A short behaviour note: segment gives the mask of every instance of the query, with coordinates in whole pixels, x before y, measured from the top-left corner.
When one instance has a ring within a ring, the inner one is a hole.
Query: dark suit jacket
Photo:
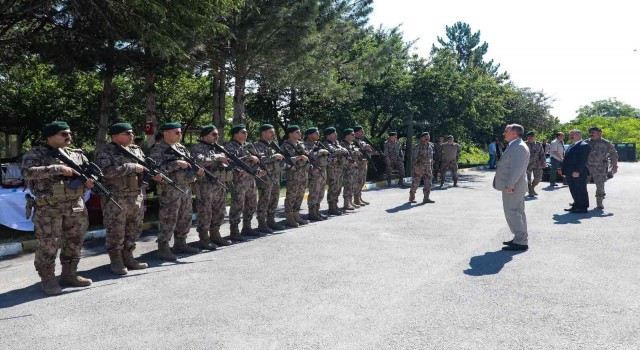
[[[583,140],[574,145],[566,152],[562,167],[563,174],[570,177],[573,172],[578,172],[582,175],[585,175],[589,173],[587,166],[587,162],[591,151],[591,146]]]

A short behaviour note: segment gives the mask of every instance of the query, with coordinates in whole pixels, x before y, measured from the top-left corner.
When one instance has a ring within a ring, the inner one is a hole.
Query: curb
[[[37,244],[37,240],[28,240],[28,241],[0,244],[0,258],[15,255],[34,252]],[[105,229],[99,229],[97,230],[87,231],[85,234],[85,240],[104,238],[106,235]],[[380,181],[378,182],[368,183],[363,186],[363,190],[373,190],[388,187],[387,181]],[[159,227],[159,222],[157,221],[143,223],[142,230],[147,230],[157,228]],[[460,172],[474,171],[488,169],[488,166],[480,166],[476,167],[459,169]],[[410,177],[404,177],[404,183],[409,184],[412,182]],[[395,185],[399,182],[393,179],[390,184]],[[196,220],[195,214],[192,214],[192,221]],[[306,200],[309,194],[305,192],[304,199]],[[229,211],[229,207],[227,207],[227,212]]]

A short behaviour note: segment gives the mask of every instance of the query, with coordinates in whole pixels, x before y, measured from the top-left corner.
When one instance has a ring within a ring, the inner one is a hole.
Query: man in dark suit
[[[503,208],[505,217],[510,230],[514,235],[514,239],[503,243],[505,246],[501,250],[514,251],[524,251],[528,249],[528,238],[527,223],[525,211],[524,197],[528,187],[526,173],[529,162],[530,154],[529,148],[522,139],[524,129],[521,125],[515,124],[511,124],[506,127],[504,133],[505,138],[509,144],[501,158],[498,164],[493,183],[493,188],[502,192]]]
[[[566,152],[562,166],[563,173],[567,179],[570,191],[574,201],[570,208],[564,210],[574,213],[588,213],[589,199],[587,189],[587,179],[589,172],[587,167],[587,163],[591,149],[590,145],[583,140],[580,130],[571,130],[569,136],[573,143],[569,147]]]

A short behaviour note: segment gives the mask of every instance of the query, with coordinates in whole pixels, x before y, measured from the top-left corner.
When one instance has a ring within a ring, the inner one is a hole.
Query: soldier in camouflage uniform
[[[229,215],[229,219],[231,231],[230,240],[240,242],[247,240],[243,236],[261,237],[263,235],[255,230],[251,226],[251,222],[256,211],[257,202],[256,187],[256,181],[252,176],[241,168],[236,164],[232,162],[233,176],[233,183],[231,187],[231,206]],[[225,144],[224,148],[230,153],[241,159],[244,159],[251,167],[258,163],[259,159],[251,154],[248,149],[247,137],[248,135],[245,125],[239,124],[231,128],[231,134],[232,140]],[[239,230],[239,225],[242,218],[243,225],[242,230]],[[261,177],[265,173],[260,173]]]
[[[609,165],[607,161],[611,160],[611,171],[612,175],[617,173],[618,165],[618,155],[616,149],[610,141],[602,138],[602,130],[597,127],[589,128],[590,138],[587,142],[591,147],[591,152],[588,159],[587,166],[589,170],[588,179],[591,179],[596,185],[596,197],[598,209],[604,209],[603,202],[606,195],[604,183],[608,180]]]
[[[330,151],[331,157],[328,162],[327,171],[327,180],[328,184],[327,195],[327,199],[329,207],[329,214],[334,215],[342,215],[343,213],[338,206],[338,201],[343,185],[343,178],[344,168],[352,163],[348,152],[340,143],[337,139],[337,133],[335,127],[329,127],[324,130],[325,139],[324,144]]]
[[[155,161],[159,167],[178,187],[188,194],[187,195],[163,183],[158,183],[158,192],[160,199],[160,227],[157,240],[158,244],[158,258],[165,260],[178,260],[169,247],[169,241],[174,237],[173,252],[178,253],[195,254],[200,250],[187,245],[186,240],[192,224],[192,194],[191,185],[197,180],[193,175],[188,162],[179,159],[168,152],[171,147],[190,157],[188,149],[179,142],[182,136],[181,124],[177,122],[169,122],[160,127],[164,139],[153,147],[149,157]],[[196,174],[201,177],[204,173],[204,169],[200,169]]]
[[[440,167],[442,162],[442,147],[444,143],[443,141],[443,137],[438,137],[437,141],[434,145],[434,151],[433,178],[433,182],[437,182],[440,171]]]
[[[530,153],[529,163],[527,169],[527,176],[529,197],[537,196],[539,194],[535,192],[535,187],[541,182],[542,178],[543,168],[547,167],[544,149],[541,143],[536,141],[535,133],[531,131],[527,133],[527,141],[525,142],[529,149]]]
[[[300,140],[301,136],[300,126],[292,125],[286,129],[288,139],[283,142],[282,149],[287,151],[295,165],[294,167],[287,165],[286,180],[286,189],[285,204],[286,222],[287,226],[296,227],[310,223],[299,215],[308,181],[309,161],[303,144]]]
[[[227,174],[226,168],[229,163],[229,159],[223,153],[216,153],[212,145],[218,141],[219,137],[219,133],[217,129],[214,125],[207,125],[202,128],[200,142],[196,143],[191,149],[191,155],[198,164],[204,167],[216,177],[218,181],[211,180],[205,176],[198,178],[195,184],[197,223],[197,230],[199,234],[199,247],[203,249],[214,250],[219,246],[227,246],[231,244],[231,241],[222,237],[220,233],[220,228],[224,221],[225,211],[225,190],[221,183]]]
[[[148,268],[148,264],[139,262],[133,258],[133,251],[142,231],[142,225],[144,217],[143,191],[142,184],[142,173],[149,170],[128,158],[118,150],[120,146],[142,159],[146,158],[141,149],[133,143],[133,133],[131,123],[116,123],[109,128],[108,133],[111,138],[112,142],[101,148],[96,155],[96,163],[102,170],[104,175],[102,183],[113,193],[115,201],[123,208],[119,208],[111,201],[101,198],[103,217],[103,222],[106,232],[105,247],[110,259],[110,270],[117,275],[126,275],[129,269],[135,270]],[[161,181],[161,175],[157,175],[154,180]]]
[[[258,195],[257,216],[259,225],[258,230],[265,233],[273,233],[273,230],[282,230],[286,228],[275,221],[276,210],[278,205],[280,192],[281,162],[285,157],[277,152],[268,145],[274,140],[275,134],[274,127],[270,124],[264,124],[259,128],[261,135],[260,140],[254,143],[253,147],[258,154],[262,162],[269,172],[270,176],[263,177],[264,181],[257,181]]]
[[[45,295],[56,295],[62,292],[60,285],[77,286],[88,286],[93,282],[76,274],[85,233],[88,226],[88,215],[83,199],[84,192],[94,184],[91,180],[73,190],[67,187],[76,175],[73,169],[64,165],[61,161],[49,154],[55,148],[65,153],[77,164],[88,162],[81,150],[68,148],[72,140],[69,125],[64,122],[52,122],[43,129],[42,135],[46,142],[45,146],[34,146],[32,150],[23,156],[22,175],[35,199],[33,219],[35,235],[37,243],[34,264],[42,282],[42,289]],[[59,285],[55,277],[55,262],[59,247],[62,270]]]
[[[352,211],[360,207],[356,205],[355,206],[353,201],[354,191],[358,174],[359,159],[362,155],[359,150],[354,144],[355,136],[353,129],[349,128],[344,130],[344,137],[341,146],[348,151],[348,157],[352,160],[347,164],[344,165],[343,172],[343,196],[344,200],[343,211]]]
[[[445,177],[447,171],[451,171],[453,180],[453,187],[457,187],[458,177],[458,163],[461,150],[460,145],[454,142],[454,138],[451,134],[446,138],[448,139],[447,143],[442,145],[441,152],[440,178],[440,187],[444,187]]]
[[[363,127],[359,125],[353,127],[355,138],[355,144],[362,155],[359,159],[358,164],[358,173],[356,176],[353,198],[354,198],[354,204],[358,206],[364,206],[370,204],[369,202],[363,200],[362,195],[362,190],[365,184],[368,170],[368,159],[363,155],[366,151],[369,156],[374,152],[372,146],[366,143],[363,139],[365,135]]]
[[[404,179],[405,174],[404,165],[404,156],[403,151],[400,144],[397,139],[397,132],[390,132],[389,136],[387,141],[385,141],[383,152],[384,152],[384,158],[386,166],[386,179],[389,186],[391,185],[391,180],[392,172],[395,171],[398,173],[398,186],[402,187]]]
[[[328,219],[320,211],[320,205],[324,197],[326,183],[328,159],[329,153],[326,149],[319,148],[317,144],[320,136],[318,128],[314,127],[305,130],[305,137],[304,146],[312,161],[319,168],[311,170],[308,183],[309,192],[308,199],[309,219],[313,221],[320,221]]]
[[[436,203],[429,198],[432,185],[432,177],[434,145],[430,142],[429,143],[430,136],[428,132],[423,132],[420,136],[420,140],[412,153],[412,161],[414,172],[411,185],[409,203],[415,203],[415,194],[422,180],[424,182],[423,193],[423,203]]]

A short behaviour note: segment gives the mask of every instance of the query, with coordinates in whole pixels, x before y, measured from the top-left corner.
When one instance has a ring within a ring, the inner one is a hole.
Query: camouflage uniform
[[[324,145],[329,149],[333,156],[332,160],[328,162],[327,171],[327,180],[328,184],[327,197],[327,201],[331,210],[335,212],[339,198],[343,185],[343,175],[345,167],[351,164],[348,152],[337,140],[332,142],[325,140]]]
[[[529,149],[530,153],[530,157],[527,169],[527,178],[529,189],[530,196],[536,194],[534,188],[536,186],[541,182],[542,178],[543,168],[546,163],[544,148],[540,142],[529,142],[525,142]]]
[[[270,147],[268,142],[261,140],[253,144],[255,148],[260,155],[262,162],[268,170],[271,175],[270,177],[263,177],[264,181],[258,181],[257,185],[258,191],[258,195],[257,216],[259,221],[275,217],[276,210],[278,205],[280,192],[280,181],[282,169],[280,161],[278,161],[276,157],[277,153]]]
[[[138,165],[118,151],[115,143],[110,143],[101,149],[96,155],[96,163],[102,170],[104,175],[102,183],[114,194],[114,199],[123,209],[118,208],[112,201],[101,198],[103,217],[103,222],[106,232],[105,248],[109,253],[123,250],[130,251],[135,250],[137,240],[141,234],[144,215],[143,197],[141,183],[141,176],[135,172]],[[145,156],[139,146],[131,145],[126,148],[131,152],[144,160]]]
[[[412,183],[410,191],[410,198],[414,198],[418,187],[419,187],[421,180],[424,181],[423,193],[426,199],[428,198],[432,187],[432,173],[434,145],[430,142],[424,143],[420,141],[414,149],[412,153],[412,161],[414,172],[412,179]]]
[[[440,179],[440,184],[443,185],[444,184],[445,176],[447,171],[451,171],[454,184],[454,186],[457,186],[458,176],[458,167],[457,163],[461,149],[460,145],[456,143],[450,145],[447,143],[442,144],[440,169],[439,169],[441,178]]]
[[[169,242],[174,234],[176,241],[185,239],[190,230],[192,223],[192,195],[191,186],[195,181],[195,177],[188,176],[191,169],[181,169],[178,164],[176,156],[166,153],[171,146],[163,141],[154,146],[151,150],[149,157],[155,161],[162,172],[166,174],[178,187],[187,193],[186,195],[166,184],[162,183],[158,183],[158,193],[160,197],[160,208],[159,212],[160,220],[160,229],[158,235],[158,244]],[[187,148],[179,142],[172,146],[182,153],[189,156],[190,154]]]
[[[292,160],[296,166],[296,170],[291,172],[291,167],[287,166],[286,179],[285,213],[299,212],[304,198],[305,189],[307,188],[308,180],[308,174],[309,164],[302,161],[296,161],[295,159],[299,152],[305,152],[303,143],[299,141],[296,143],[290,140],[286,140],[282,145],[283,149],[293,156]]]
[[[357,185],[356,182],[358,173],[359,159],[354,152],[359,151],[354,144],[343,141],[342,140],[341,145],[350,152],[350,156],[353,160],[344,166],[343,171],[343,197],[345,198],[345,202],[349,199],[353,199],[354,194],[354,190]]]
[[[602,138],[599,140],[592,140],[590,139],[586,141],[591,147],[591,152],[588,159],[587,166],[589,170],[588,179],[591,179],[596,185],[596,196],[598,207],[603,207],[602,202],[606,195],[604,183],[608,180],[607,175],[609,171],[609,159],[618,159],[617,151],[611,142]]]
[[[368,162],[366,157],[363,155],[359,157],[357,170],[358,170],[355,181],[354,194],[354,200],[357,198],[360,204],[362,199],[362,190],[365,184],[368,170]],[[364,147],[368,145],[364,140],[356,138],[354,142],[357,148],[362,152],[367,152]],[[367,204],[366,202],[362,204]]]
[[[386,174],[387,180],[391,180],[392,171],[397,171],[400,179],[404,178],[405,174],[404,167],[404,158],[400,143],[397,140],[393,142],[386,140],[384,146],[384,157],[386,165]]]
[[[220,242],[218,237],[220,228],[224,221],[225,213],[225,190],[220,183],[211,180],[204,176],[198,179],[194,186],[196,195],[197,231],[203,236],[207,233],[211,233],[214,243],[218,244]],[[226,167],[219,159],[224,158],[224,154],[216,154],[212,146],[204,142],[199,142],[191,147],[191,155],[197,163],[212,173],[221,182],[223,182],[226,174]]]
[[[441,171],[442,155],[442,147],[443,143],[437,142],[435,143],[434,144],[434,149],[433,170],[433,175],[434,181],[437,181],[437,179]]]
[[[66,187],[72,178],[63,176],[63,163],[48,153],[52,150],[47,146],[37,146],[23,156],[22,167],[23,177],[35,198],[35,204],[33,217],[34,229],[37,243],[34,264],[41,278],[49,279],[54,277],[55,261],[58,250],[60,248],[60,261],[63,266],[68,265],[76,268],[81,256],[81,250],[88,225],[88,214],[83,199],[83,195],[87,189],[83,186],[79,186],[75,191]],[[66,153],[77,165],[88,161],[81,150],[66,148],[60,150]]]
[[[236,165],[232,164],[233,174],[233,183],[231,187],[231,203],[229,217],[229,221],[231,225],[238,225],[242,219],[246,222],[251,221],[256,211],[257,202],[256,191],[256,182],[254,178]],[[230,153],[240,158],[250,156],[249,152],[238,141],[232,140],[225,144],[224,148]]]
[[[328,158],[326,154],[322,155],[327,151],[319,152],[323,149],[317,149],[317,141],[311,141],[307,140],[303,144],[312,161],[320,168],[310,172],[308,187],[309,189],[308,201],[307,202],[311,212],[315,206],[319,206],[324,198],[327,174]]]

